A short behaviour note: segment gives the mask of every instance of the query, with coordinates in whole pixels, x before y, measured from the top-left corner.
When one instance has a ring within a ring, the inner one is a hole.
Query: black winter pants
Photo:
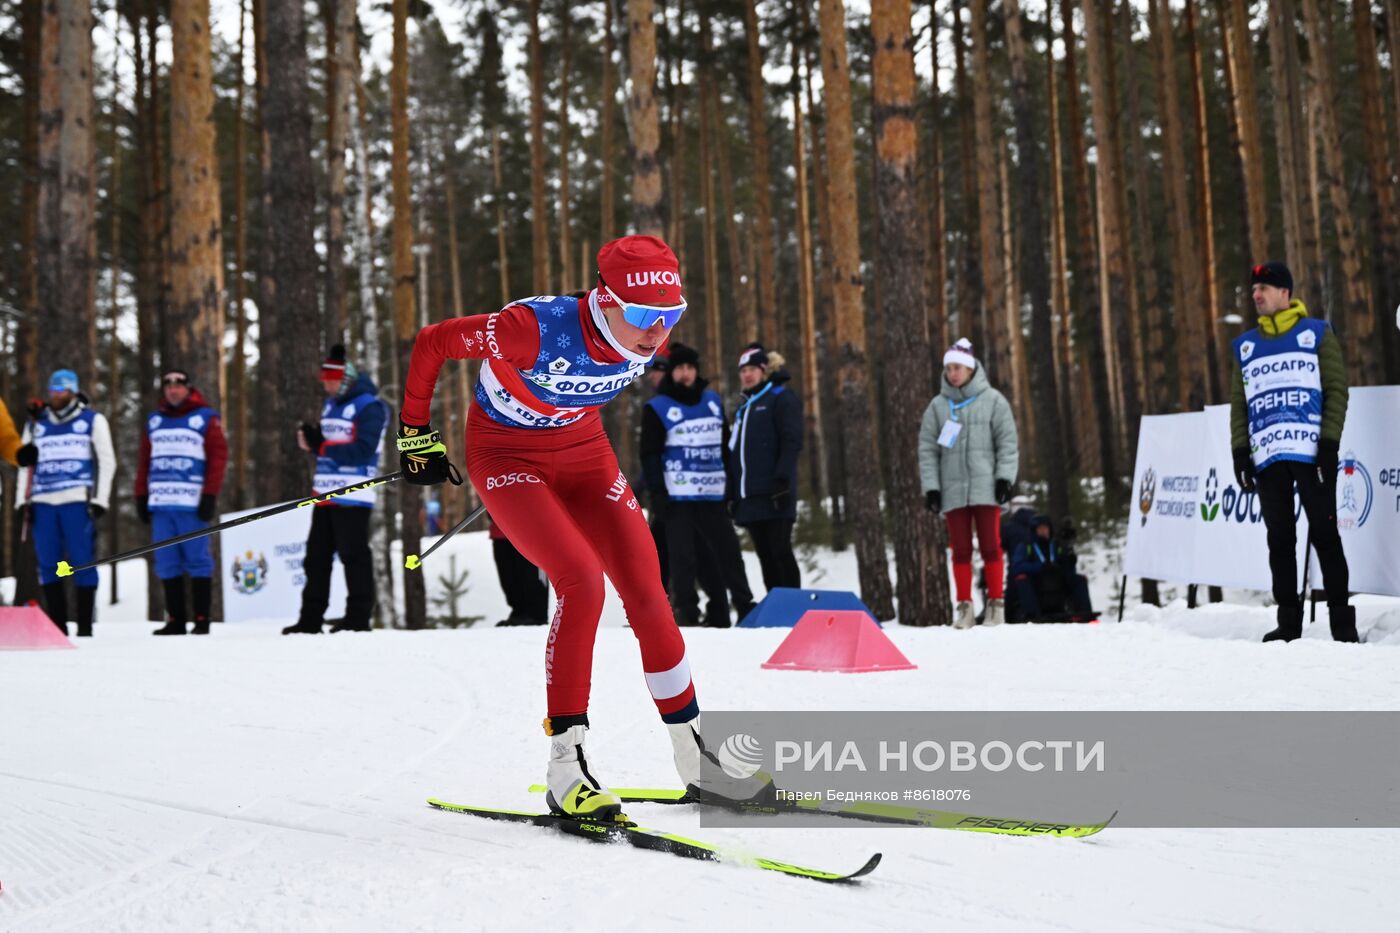
[[[491,542],[500,585],[510,608],[509,620],[523,624],[545,624],[548,610],[548,589],[539,569],[521,554],[508,539],[501,538]]]
[[[369,544],[369,527],[372,508],[329,505],[314,507],[304,561],[305,582],[299,623],[310,625],[322,623],[329,602],[333,557],[338,553],[343,564],[347,587],[347,598],[344,622],[346,628],[370,628],[376,600],[372,555]]]
[[[794,524],[793,519],[779,518],[749,523],[744,526],[750,535],[760,562],[765,588],[770,591],[776,587],[800,588],[800,573],[793,549],[791,537]]]
[[[691,623],[698,622],[699,614],[696,588],[697,574],[701,575],[702,585],[710,582],[702,579],[705,568],[718,573],[720,584],[716,591],[709,586],[705,586],[715,620],[728,622],[724,595],[727,590],[734,607],[744,614],[752,604],[753,596],[748,583],[737,536],[722,501],[685,502],[672,500],[667,510],[665,523],[669,556],[669,592],[673,606],[681,620]],[[721,611],[725,614],[724,620],[718,619]]]
[[[1349,571],[1336,521],[1335,506],[1336,482],[1321,483],[1314,465],[1292,461],[1279,461],[1259,472],[1256,481],[1260,510],[1266,525],[1274,599],[1279,606],[1297,606],[1299,590],[1296,550],[1297,532],[1294,499],[1295,484],[1304,510],[1308,518],[1310,539],[1318,557],[1330,608],[1345,607],[1348,603]]]

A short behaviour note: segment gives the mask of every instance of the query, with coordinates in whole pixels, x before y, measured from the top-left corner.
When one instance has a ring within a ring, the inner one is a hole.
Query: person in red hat
[[[468,422],[467,473],[493,519],[528,561],[542,569],[554,586],[557,600],[545,651],[548,804],[556,812],[579,818],[612,819],[622,811],[585,752],[594,640],[604,599],[604,574],[621,597],[640,650],[646,684],[672,740],[675,763],[684,786],[696,793],[751,796],[772,787],[759,781],[719,788],[700,778],[702,756],[708,756],[699,737],[699,709],[682,635],[673,618],[647,522],[603,429],[599,409],[644,373],[687,308],[677,259],[665,242],[653,236],[626,236],[603,245],[597,256],[598,284],[581,298],[544,296],[520,300],[495,313],[453,319],[425,327],[417,334],[405,382],[398,445],[405,480],[427,486],[443,482],[452,471],[444,443],[428,421],[434,386],[445,359],[483,359]]]

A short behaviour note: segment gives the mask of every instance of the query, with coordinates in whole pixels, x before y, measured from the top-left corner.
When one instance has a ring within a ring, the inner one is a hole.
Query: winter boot
[[[982,624],[985,627],[999,625],[1005,621],[1005,617],[1004,600],[999,598],[988,600]]]
[[[688,794],[699,799],[728,804],[755,803],[772,803],[776,801],[776,791],[770,775],[757,769],[757,763],[747,761],[740,755],[727,755],[725,764],[706,748],[699,730],[700,720],[698,716],[688,722],[666,724],[673,746],[674,760],[682,784]]]
[[[283,628],[281,632],[282,635],[300,634],[321,634],[323,630],[323,623],[319,622],[311,623],[310,622],[298,621],[297,623]]]
[[[729,614],[727,605],[717,601],[710,601],[706,607],[704,618],[704,627],[721,628],[728,628],[732,624]]]
[[[1333,640],[1339,642],[1358,643],[1359,639],[1355,621],[1355,608],[1351,606],[1329,607],[1329,619]]]
[[[1277,627],[1263,637],[1263,642],[1282,641],[1287,642],[1301,638],[1302,616],[1301,607],[1296,605],[1279,605],[1277,613]]]
[[[976,623],[976,618],[973,605],[970,601],[966,601],[957,603],[953,624],[953,628],[958,629],[968,629],[974,627]]]
[[[152,633],[159,636],[178,635],[186,635],[187,609],[186,594],[183,577],[177,576],[162,580],[166,606],[166,625]]]
[[[62,581],[42,585],[45,610],[50,619],[65,636],[68,636],[66,590]]]
[[[91,637],[95,613],[95,607],[97,591],[97,587],[76,587],[77,611],[77,637]]]
[[[212,592],[211,579],[207,577],[191,577],[190,583],[192,591],[194,615],[194,623],[190,634],[201,635],[210,635],[210,623],[212,603]]]
[[[550,737],[550,755],[547,770],[547,802],[551,811],[564,816],[596,820],[613,820],[621,814],[621,804],[617,797],[593,775],[591,763],[586,758],[584,747],[587,725],[582,723],[573,725],[558,733],[553,732],[550,720],[545,719],[545,728]]]

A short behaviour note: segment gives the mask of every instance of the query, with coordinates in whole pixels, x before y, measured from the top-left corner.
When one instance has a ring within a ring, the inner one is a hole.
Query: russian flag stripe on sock
[[[689,690],[691,683],[691,674],[687,658],[684,654],[680,661],[669,670],[658,672],[646,672],[645,677],[650,692],[655,700],[660,701],[677,697]]]

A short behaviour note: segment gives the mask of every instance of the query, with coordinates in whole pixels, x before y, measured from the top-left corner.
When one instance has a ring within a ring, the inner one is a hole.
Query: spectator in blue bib
[[[358,371],[341,345],[335,345],[320,369],[320,380],[326,396],[319,425],[301,424],[297,435],[300,448],[315,456],[314,491],[318,494],[372,479],[378,473],[389,408],[378,396],[378,388],[368,375]],[[314,506],[304,560],[305,583],[299,621],[283,629],[283,635],[321,633],[330,594],[330,578],[334,557],[339,554],[348,588],[344,618],[331,631],[370,631],[376,602],[372,556],[369,544],[370,522],[377,490],[371,489],[343,495]]]
[[[56,572],[61,559],[75,566],[94,560],[96,522],[107,513],[116,463],[108,421],[90,407],[88,398],[82,394],[76,372],[60,368],[49,377],[48,404],[38,409],[25,429],[19,462],[33,464],[21,468],[18,479],[17,507],[31,527],[48,617],[66,634],[70,614],[64,584]],[[92,636],[98,578],[98,571],[93,567],[75,574],[77,636]]]
[[[725,449],[730,433],[721,398],[700,374],[698,351],[686,345],[671,343],[669,369],[643,412],[641,447],[644,474],[653,512],[664,516],[670,569],[668,590],[678,625],[700,625],[697,571],[704,561],[713,559],[740,620],[754,607],[736,533],[724,506],[726,486]],[[722,596],[708,604],[704,625],[727,628],[731,622]]]
[[[207,528],[214,515],[227,464],[228,448],[218,415],[182,369],[171,369],[163,374],[158,408],[146,417],[133,493],[139,518],[151,526],[153,541],[160,541]],[[208,635],[210,630],[213,564],[208,536],[157,549],[154,556],[154,574],[162,581],[166,610],[166,624],[152,633],[160,636],[185,635],[190,618],[191,601],[187,599],[185,576],[189,576],[193,615],[193,634]]]
[[[1236,481],[1245,493],[1256,493],[1265,524],[1274,596],[1277,606],[1277,626],[1262,640],[1289,642],[1302,636],[1302,609],[1297,581],[1295,491],[1308,518],[1310,540],[1317,553],[1327,596],[1331,634],[1335,641],[1358,642],[1354,607],[1349,605],[1349,571],[1336,520],[1336,492],[1340,441],[1349,400],[1349,385],[1340,341],[1327,322],[1311,318],[1302,301],[1293,297],[1294,283],[1290,270],[1281,262],[1268,262],[1253,267],[1250,281],[1259,324],[1232,343],[1231,434]]]

